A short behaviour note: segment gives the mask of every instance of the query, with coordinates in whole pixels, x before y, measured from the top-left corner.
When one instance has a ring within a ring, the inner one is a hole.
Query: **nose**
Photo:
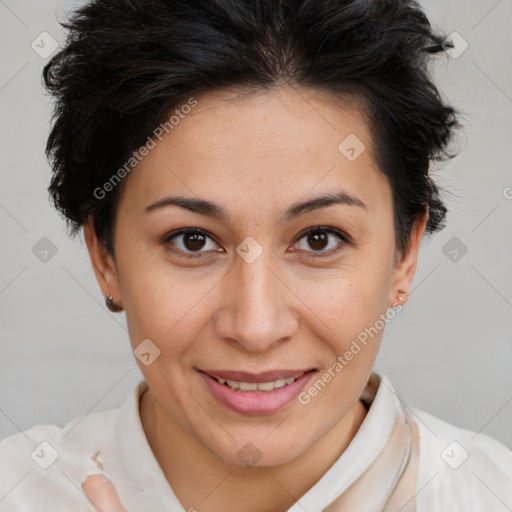
[[[262,352],[292,338],[298,330],[299,322],[299,315],[296,307],[298,300],[293,293],[287,286],[284,277],[271,267],[270,258],[265,257],[265,251],[255,261],[249,263],[240,258],[225,278],[223,285],[221,305],[214,316],[214,328],[218,337],[240,345],[248,352]]]

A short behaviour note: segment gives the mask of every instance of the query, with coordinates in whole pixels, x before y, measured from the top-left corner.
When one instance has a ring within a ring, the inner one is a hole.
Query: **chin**
[[[226,445],[218,446],[206,445],[209,450],[228,464],[243,467],[270,467],[283,465],[291,461],[302,454],[308,448],[296,442],[289,436],[284,435],[271,441],[267,438],[269,429],[259,437],[255,436],[252,441],[247,438],[234,440],[234,445],[224,446]]]

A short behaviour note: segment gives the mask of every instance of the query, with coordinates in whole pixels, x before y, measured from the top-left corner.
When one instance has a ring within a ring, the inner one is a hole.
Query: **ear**
[[[93,269],[102,293],[105,297],[108,294],[112,295],[114,301],[117,305],[122,306],[122,301],[117,270],[114,258],[110,255],[105,247],[98,238],[93,226],[92,218],[83,225],[84,236]]]
[[[396,262],[393,270],[388,300],[389,307],[395,307],[399,304],[405,304],[409,297],[409,293],[416,269],[419,249],[420,245],[425,229],[428,220],[429,210],[427,205],[425,212],[416,222],[413,227],[410,237],[408,246],[400,261]],[[398,294],[399,289],[406,291],[406,294]],[[398,300],[399,296],[403,297],[403,301]]]

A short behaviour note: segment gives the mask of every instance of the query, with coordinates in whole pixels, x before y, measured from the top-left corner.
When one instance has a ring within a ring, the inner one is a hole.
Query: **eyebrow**
[[[296,202],[289,207],[284,214],[284,219],[288,221],[292,220],[303,214],[335,205],[341,205],[356,206],[365,209],[367,208],[366,204],[359,198],[350,194],[345,191],[341,190],[334,193],[327,193],[319,195],[307,200]],[[148,205],[145,209],[146,213],[170,206],[177,206],[192,212],[217,219],[224,222],[229,221],[229,215],[225,209],[213,202],[204,199],[190,198],[182,196],[168,196]]]

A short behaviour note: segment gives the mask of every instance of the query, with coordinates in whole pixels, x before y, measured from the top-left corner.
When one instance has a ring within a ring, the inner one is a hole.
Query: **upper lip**
[[[240,382],[253,383],[272,382],[281,379],[296,378],[309,371],[314,370],[314,368],[305,368],[307,369],[289,370],[273,370],[256,373],[251,373],[239,371],[201,369],[199,370],[215,378],[220,378]]]

